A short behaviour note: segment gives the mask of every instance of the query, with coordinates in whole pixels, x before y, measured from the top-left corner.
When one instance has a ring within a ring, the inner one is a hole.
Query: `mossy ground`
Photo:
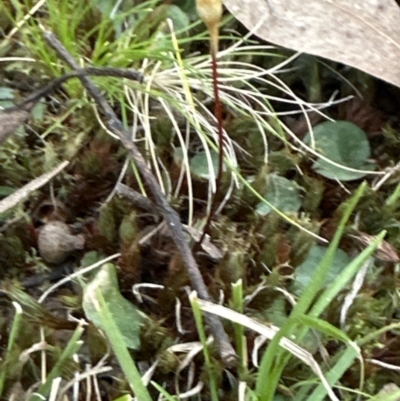
[[[81,282],[68,283],[51,294],[42,306],[34,301],[54,282],[67,273],[117,253],[119,291],[148,317],[140,332],[141,348],[133,353],[142,374],[159,358],[151,380],[172,394],[189,390],[201,381],[205,387],[190,399],[208,400],[215,396],[207,386],[211,374],[221,400],[238,400],[238,380],[255,389],[258,369],[251,360],[257,335],[245,330],[245,339],[237,340],[238,328],[225,321],[226,331],[238,348],[246,345],[238,368],[224,368],[216,349],[211,348],[211,371],[200,351],[185,368],[181,366],[188,351],[177,352],[178,346],[198,341],[198,333],[187,293],[188,278],[169,233],[157,213],[142,210],[112,191],[119,181],[146,195],[140,176],[122,145],[105,130],[79,80],[71,80],[37,104],[28,122],[0,147],[0,196],[6,196],[64,160],[71,161],[68,167],[48,184],[0,217],[0,277],[1,281],[0,336],[1,389],[3,400],[21,400],[57,363],[77,324],[66,319],[68,314],[83,319]],[[19,28],[17,24],[33,5],[31,1],[3,2],[0,6],[0,19],[4,38],[0,46],[0,106],[8,107],[67,70],[43,38],[42,28],[51,30],[82,65],[128,67],[140,70],[148,79],[143,83],[127,83],[113,78],[93,78],[132,135],[183,222],[201,232],[210,203],[209,164],[213,157],[213,99],[207,37],[191,2],[165,1],[127,2],[113,15],[113,3],[50,0]],[[308,130],[305,115],[288,113],[296,106],[263,96],[291,98],[257,78],[241,78],[240,62],[262,72],[291,56],[287,50],[250,48],[220,57],[225,130],[231,139],[220,199],[225,205],[212,224],[211,239],[223,256],[215,258],[207,249],[192,248],[210,293],[216,301],[223,293],[225,306],[235,306],[234,283],[243,282],[243,312],[263,323],[285,324],[293,307],[289,294],[296,294],[296,268],[305,263],[314,245],[327,246],[309,233],[331,241],[348,201],[360,185],[362,179],[342,183],[322,177],[313,168],[313,156],[301,150],[293,138],[303,139]],[[348,222],[339,247],[352,260],[383,230],[388,231],[379,253],[372,259],[363,284],[348,313],[344,331],[352,341],[372,337],[362,348],[364,383],[360,387],[360,365],[353,362],[341,379],[337,392],[344,401],[376,395],[386,384],[400,385],[395,368],[400,366],[398,327],[385,331],[385,327],[399,323],[399,271],[396,249],[400,249],[399,173],[394,170],[382,185],[376,185],[381,176],[365,175],[367,186]],[[293,62],[295,68],[279,76],[300,100],[324,102],[336,89],[339,98],[354,94],[355,98],[323,110],[330,118],[351,121],[366,132],[378,173],[397,166],[400,147],[398,107],[400,91],[357,71],[332,63],[329,70],[312,57],[302,56]],[[109,353],[106,363],[114,369],[97,375],[98,393],[91,399],[114,400],[130,391],[126,379],[104,338],[94,326],[86,326],[79,358],[66,360],[60,370],[64,384]],[[49,266],[39,257],[37,247],[37,229],[49,218],[63,219],[86,237],[86,249],[74,253],[60,266]],[[298,210],[287,213],[288,221],[273,212],[263,215],[256,212],[262,195],[268,194],[268,176],[277,175],[297,185],[301,204]],[[275,400],[306,400],[313,388],[308,381],[316,379],[308,367],[293,358],[282,370]],[[340,358],[344,344],[314,328],[300,341],[326,372]],[[226,51],[247,32],[227,14],[221,33],[221,51]],[[346,286],[319,317],[340,328],[340,312],[351,285]],[[22,306],[22,327],[9,350],[10,328],[15,320],[12,300]],[[93,384],[87,382],[80,385],[78,399],[68,390],[65,399],[86,400]],[[30,347],[47,342],[45,371],[40,353]],[[141,288],[142,302],[132,294],[132,286],[146,283],[153,285]],[[313,125],[325,119],[313,110],[308,115]],[[171,18],[178,33],[171,36],[166,18]],[[174,37],[178,37],[182,64],[177,58]],[[242,46],[258,46],[257,38],[249,38]],[[154,400],[159,391],[149,385]],[[361,97],[347,83],[354,85]]]

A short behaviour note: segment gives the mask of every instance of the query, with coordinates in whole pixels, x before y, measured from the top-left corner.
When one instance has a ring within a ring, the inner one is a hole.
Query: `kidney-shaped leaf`
[[[307,286],[312,282],[313,276],[319,264],[322,260],[326,252],[327,248],[315,245],[311,249],[307,258],[303,263],[296,268],[293,290],[296,295],[300,295]],[[335,254],[331,265],[329,269],[323,285],[324,288],[330,285],[349,263],[350,259],[346,253],[340,249],[338,249]]]
[[[400,65],[398,61],[400,56],[400,9],[395,0],[309,0],[305,1],[297,0],[224,0],[224,4],[235,17],[258,36],[272,43],[302,52],[320,56],[358,68],[368,73],[400,87]]]
[[[296,212],[300,209],[302,202],[300,194],[301,188],[297,183],[275,174],[272,174],[267,177],[267,190],[265,198],[268,202],[282,212]],[[257,213],[263,216],[271,212],[272,208],[267,204],[261,201],[256,208]]]
[[[347,121],[326,121],[314,127],[313,132],[316,151],[332,161],[345,167],[343,168],[332,164],[322,158],[318,158],[313,167],[317,172],[326,177],[332,179],[337,179],[343,181],[349,181],[361,178],[367,174],[361,171],[351,171],[344,168],[348,168],[359,170],[373,170],[373,165],[367,164],[370,156],[370,147],[368,139],[364,131],[354,124]],[[310,145],[311,141],[310,133],[305,137],[304,142]]]
[[[209,158],[204,151],[197,154],[191,158],[190,163],[190,170],[193,175],[207,180],[211,179],[212,175],[216,175],[218,170],[218,154],[212,150],[210,153],[212,165],[213,173],[211,173],[210,168],[210,162]]]

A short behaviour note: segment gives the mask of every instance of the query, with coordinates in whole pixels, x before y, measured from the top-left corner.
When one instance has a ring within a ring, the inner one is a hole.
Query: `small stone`
[[[85,240],[84,236],[81,234],[77,235],[73,235],[69,226],[61,221],[51,221],[40,228],[38,239],[38,247],[40,255],[47,263],[57,264],[63,262],[68,257],[71,252],[84,248]]]

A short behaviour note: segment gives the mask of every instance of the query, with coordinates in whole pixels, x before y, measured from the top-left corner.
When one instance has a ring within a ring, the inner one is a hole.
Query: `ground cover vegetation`
[[[310,401],[325,400],[399,400],[399,266],[400,232],[398,155],[400,150],[398,106],[400,101],[400,89],[346,65],[281,48],[260,40],[225,10],[221,22],[217,57],[220,121],[213,115],[216,104],[213,63],[209,51],[209,32],[196,11],[195,1],[31,1],[13,0],[0,3],[0,247],[0,398],[6,400],[153,400],[157,399]]]

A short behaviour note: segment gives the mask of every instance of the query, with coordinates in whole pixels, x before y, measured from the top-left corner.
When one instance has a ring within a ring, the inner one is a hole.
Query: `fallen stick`
[[[170,205],[163,194],[156,179],[148,167],[144,158],[136,146],[130,138],[129,134],[110,106],[101,94],[98,88],[92,83],[90,79],[84,76],[79,76],[81,82],[95,102],[105,119],[104,123],[108,130],[109,130],[118,137],[123,145],[128,151],[132,157],[148,188],[151,195],[161,214],[168,225],[172,234],[172,238],[181,257],[193,287],[197,292],[200,298],[209,301],[211,300],[202,276],[200,272],[191,250],[186,241],[183,231],[183,227],[178,214]],[[237,356],[222,325],[221,320],[213,315],[206,314],[206,320],[215,339],[218,345],[221,358],[226,365],[233,365],[237,360]],[[68,52],[58,40],[52,32],[45,32],[44,37],[59,56],[63,60],[74,70],[78,70],[79,66]]]
[[[18,127],[28,119],[33,108],[38,101],[43,97],[51,93],[65,82],[73,78],[84,76],[107,76],[127,79],[141,82],[143,77],[137,72],[131,69],[126,69],[106,67],[91,67],[84,69],[79,69],[52,80],[46,85],[33,92],[19,103],[12,107],[0,111],[0,145],[4,142],[17,131]]]
[[[36,190],[44,185],[48,182],[56,175],[66,167],[69,163],[68,161],[64,161],[52,170],[46,173],[31,181],[27,184],[2,200],[0,202],[0,213],[2,213],[14,206],[18,203],[23,200],[32,192]]]

